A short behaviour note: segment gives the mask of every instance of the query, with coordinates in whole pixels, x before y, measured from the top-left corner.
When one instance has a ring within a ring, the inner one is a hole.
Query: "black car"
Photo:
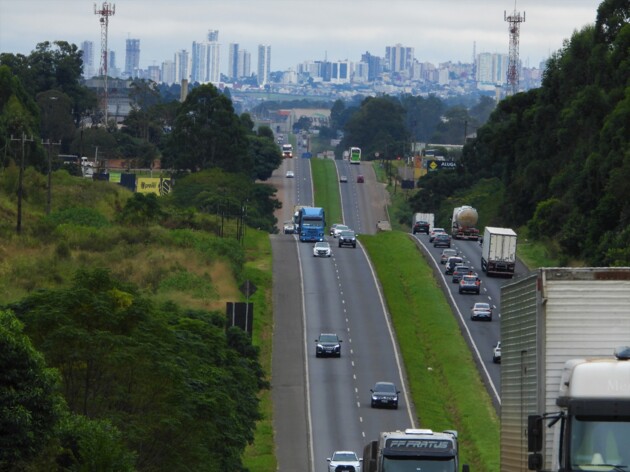
[[[398,395],[400,392],[396,387],[394,383],[388,382],[377,382],[371,390],[371,408],[382,407],[390,407],[396,409],[398,408]]]
[[[448,234],[442,233],[436,235],[433,241],[433,246],[436,247],[445,247],[450,248],[451,244],[451,238]]]
[[[428,235],[430,230],[430,223],[426,221],[417,221],[414,225],[412,231],[413,234],[420,233],[424,233]]]
[[[356,235],[354,231],[348,230],[350,231],[342,231],[339,235],[338,239],[339,245],[338,243],[339,247],[346,246],[346,245],[351,246],[356,249]]]
[[[318,339],[315,340],[316,344],[316,357],[323,357],[327,356],[332,357],[340,357],[341,355],[340,347],[342,340],[338,338],[337,334],[331,333],[321,333]]]

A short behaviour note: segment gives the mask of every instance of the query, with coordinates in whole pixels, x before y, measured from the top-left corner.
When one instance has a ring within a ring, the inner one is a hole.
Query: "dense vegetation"
[[[269,315],[269,278],[246,266],[245,226],[274,231],[275,189],[255,181],[268,178],[282,160],[269,128],[255,128],[247,115],[236,116],[229,100],[210,85],[196,87],[183,104],[162,104],[152,85],[141,81],[132,85],[137,105],[121,131],[111,123],[98,127],[100,117],[92,114],[85,128],[86,107],[95,105],[95,96],[78,84],[82,64],[76,47],[61,42],[41,45],[29,56],[0,55],[0,142],[3,148],[0,173],[0,295],[1,389],[0,470],[48,471],[59,470],[209,470],[242,470],[245,447],[253,441],[257,423],[262,418],[261,393],[268,385],[257,346],[240,329],[226,327],[225,302],[241,300],[237,285],[252,279],[262,289],[257,313]],[[134,159],[133,166],[146,165],[162,152],[177,182],[169,196],[133,194],[118,185],[73,177],[55,158],[50,188],[45,178],[48,150],[41,142],[55,142],[55,152],[78,152],[97,145],[104,156]],[[270,471],[273,455],[265,451],[246,455]],[[256,320],[261,338],[271,328]],[[48,189],[51,197],[50,210],[46,207]],[[249,241],[256,232],[248,229]]]
[[[630,6],[626,0],[606,0],[599,6],[596,24],[574,34],[548,62],[541,88],[514,95],[500,102],[486,124],[478,129],[477,138],[466,144],[456,170],[429,174],[418,182],[420,188],[410,199],[408,213],[403,216],[406,224],[411,212],[431,212],[447,215],[452,209],[454,200],[470,198],[479,184],[496,188],[498,207],[488,223],[515,227],[528,238],[540,239],[555,247],[565,264],[574,259],[593,265],[630,265],[630,195],[627,183],[630,177]],[[366,154],[385,149],[387,160],[396,155],[412,133],[408,112],[411,103],[424,104],[430,99],[402,100],[384,97],[364,100],[359,111],[347,118],[342,146],[359,142]],[[462,129],[465,123],[474,128],[474,122],[452,108],[443,125]],[[449,136],[452,130],[436,128],[431,133]],[[430,109],[425,109],[422,114],[431,114]],[[475,204],[469,200],[461,203]]]

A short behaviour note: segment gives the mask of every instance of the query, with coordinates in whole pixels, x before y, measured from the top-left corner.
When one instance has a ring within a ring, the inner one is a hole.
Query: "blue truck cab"
[[[299,237],[301,242],[308,241],[313,242],[324,241],[325,237],[325,228],[326,224],[325,219],[325,212],[323,208],[319,207],[304,207],[299,210]]]

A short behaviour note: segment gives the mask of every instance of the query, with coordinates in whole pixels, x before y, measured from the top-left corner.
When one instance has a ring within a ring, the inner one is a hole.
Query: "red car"
[[[357,183],[364,183],[364,176],[360,174],[357,177]]]

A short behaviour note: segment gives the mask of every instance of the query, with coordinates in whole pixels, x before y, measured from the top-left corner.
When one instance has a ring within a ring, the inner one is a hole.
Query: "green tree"
[[[248,148],[246,133],[238,117],[234,113],[231,101],[222,95],[212,84],[198,86],[191,92],[179,110],[172,133],[168,137],[164,152],[163,167],[187,170],[194,172],[217,167],[229,172],[242,172],[246,169],[250,169],[253,163]]]
[[[255,423],[259,417],[257,393],[266,386],[255,348],[246,348],[246,334],[226,336],[223,315],[204,312],[182,312],[172,302],[158,308],[139,295],[135,287],[117,280],[106,269],[78,270],[71,288],[39,291],[12,306],[35,344],[41,349],[48,361],[62,373],[63,392],[71,411],[101,422],[83,426],[78,418],[63,431],[62,443],[70,445],[73,431],[77,440],[66,455],[69,464],[81,455],[85,471],[116,462],[124,466],[105,470],[127,470],[130,450],[137,452],[136,466],[138,470],[162,471],[209,470],[241,470],[240,458],[246,444],[252,440]],[[115,431],[108,435],[108,421],[121,431],[125,446],[121,448]],[[101,443],[112,447],[112,457],[97,449]]]
[[[32,459],[44,449],[53,436],[59,418],[62,402],[57,393],[58,376],[54,370],[46,367],[43,357],[33,346],[30,340],[23,332],[23,326],[10,311],[0,311],[0,375],[1,379],[0,400],[0,470],[17,470],[25,463]]]
[[[360,108],[347,122],[344,129],[344,136],[339,147],[343,150],[355,145],[362,148],[362,155],[367,157],[373,156],[375,152],[380,152],[386,159],[403,153],[408,146],[409,136],[405,123],[405,110],[395,98],[389,97],[370,98],[363,100]]]

